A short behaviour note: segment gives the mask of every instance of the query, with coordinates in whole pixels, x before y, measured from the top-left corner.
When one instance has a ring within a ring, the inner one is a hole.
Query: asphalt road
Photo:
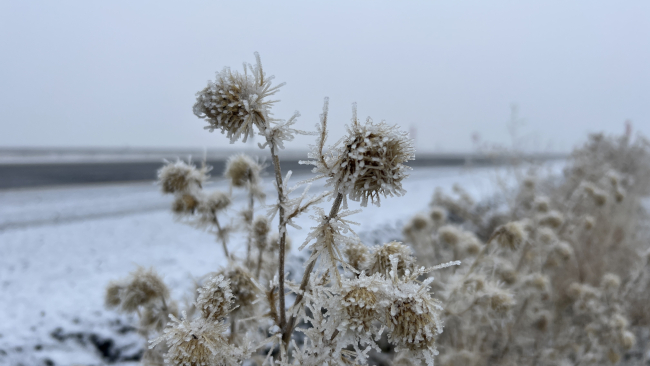
[[[119,182],[152,181],[156,179],[156,172],[161,166],[163,162],[121,162],[117,163],[70,163],[48,164],[12,164],[0,165],[0,189],[53,186],[80,184]],[[467,163],[467,158],[460,156],[442,156],[417,159],[408,163],[411,167],[438,166],[459,166]],[[301,165],[294,161],[281,161],[283,171],[291,170],[295,173],[307,173],[311,170],[312,166]],[[209,161],[206,163],[214,168],[211,175],[218,176],[223,172],[225,161]],[[474,158],[471,164],[478,165],[496,164],[494,160],[486,158]],[[267,171],[271,173],[271,168],[267,166]]]

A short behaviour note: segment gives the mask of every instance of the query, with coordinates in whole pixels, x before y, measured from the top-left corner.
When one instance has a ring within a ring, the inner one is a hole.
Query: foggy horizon
[[[276,96],[281,100],[273,109],[276,118],[289,118],[295,109],[302,112],[296,128],[312,131],[322,111],[323,97],[330,97],[331,144],[340,137],[351,116],[351,103],[358,102],[359,117],[400,125],[404,131],[416,132],[416,147],[419,152],[472,152],[480,144],[512,146],[508,126],[511,105],[517,105],[521,123],[514,141],[519,149],[538,152],[566,152],[585,141],[588,132],[623,133],[628,119],[634,133],[650,134],[650,37],[650,4],[642,1],[620,4],[593,2],[526,4],[505,1],[486,4],[478,1],[458,3],[329,2],[325,4],[295,2],[193,3],[126,2],[94,3],[68,1],[64,2],[0,2],[0,45],[4,51],[0,61],[0,119],[4,131],[0,135],[0,147],[232,148],[227,139],[218,132],[210,134],[202,128],[206,123],[192,114],[195,94],[225,66],[241,71],[242,62],[253,63],[255,50],[259,52],[267,74],[286,84]],[[310,136],[299,136],[286,146],[289,150],[301,150],[314,139]]]

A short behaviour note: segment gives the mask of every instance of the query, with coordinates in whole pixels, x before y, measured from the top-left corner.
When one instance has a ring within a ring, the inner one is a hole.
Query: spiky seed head
[[[258,249],[262,250],[266,245],[267,237],[270,230],[269,222],[267,217],[263,215],[258,215],[253,222],[253,233],[254,241]]]
[[[229,284],[234,298],[233,303],[236,312],[243,312],[247,314],[252,310],[254,301],[259,293],[259,289],[253,280],[253,276],[245,269],[239,266],[235,266],[222,270],[220,273],[224,278],[229,280]]]
[[[454,226],[450,225],[446,225],[438,229],[438,235],[441,240],[446,243],[452,246],[456,246],[459,242],[463,233],[461,230]]]
[[[490,308],[497,312],[501,314],[505,313],[511,309],[515,305],[515,301],[513,295],[509,291],[502,289],[494,287],[487,291],[489,302]]]
[[[204,200],[199,208],[201,212],[209,213],[213,214],[220,211],[224,210],[230,206],[231,202],[230,196],[226,193],[219,191],[214,191]]]
[[[354,242],[346,246],[344,250],[344,254],[347,260],[348,264],[356,270],[360,272],[366,268],[371,257],[370,254],[370,250],[367,246],[360,242]]]
[[[410,224],[416,232],[421,232],[426,230],[430,227],[431,223],[428,217],[427,217],[423,215],[419,214],[414,216],[411,220]]]
[[[401,132],[397,126],[390,126],[383,122],[375,125],[369,117],[364,125],[356,119],[356,105],[354,105],[354,115],[351,127],[348,127],[348,133],[344,140],[343,145],[335,152],[335,156],[329,164],[328,174],[328,184],[333,185],[335,190],[348,196],[353,201],[361,201],[361,206],[366,206],[368,202],[379,205],[381,194],[385,197],[394,195],[401,196],[406,192],[402,187],[402,180],[408,176],[406,172],[410,168],[402,164],[414,158],[414,149],[412,141],[406,132]]]
[[[135,271],[131,273],[128,280],[120,293],[121,301],[121,309],[126,312],[135,312],[140,306],[144,306],[155,300],[169,297],[169,290],[157,273],[152,269],[146,270],[140,267]]]
[[[207,177],[206,173],[208,172],[210,168],[197,169],[193,164],[189,164],[179,160],[175,162],[168,162],[158,170],[158,181],[162,188],[163,193],[174,193],[186,191],[194,187],[201,188],[203,183]]]
[[[379,246],[373,247],[369,265],[370,274],[378,273],[379,274],[386,275],[391,268],[390,256],[397,256],[398,260],[398,264],[397,271],[400,276],[404,274],[407,269],[412,270],[415,260],[411,248],[397,241],[393,241]]]
[[[202,317],[213,322],[217,322],[229,314],[232,309],[232,304],[234,301],[234,297],[230,287],[230,281],[220,274],[215,274],[203,284],[203,286],[197,290],[199,294],[196,300],[196,307],[200,312]]]
[[[579,282],[575,282],[571,284],[570,284],[568,288],[567,289],[567,294],[571,299],[575,300],[581,297],[582,296],[583,288],[582,284],[578,283]]]
[[[621,280],[619,276],[615,274],[611,273],[605,273],[602,278],[600,285],[601,289],[605,290],[610,292],[618,290],[621,284]]]
[[[526,278],[524,283],[528,288],[533,289],[539,292],[546,293],[550,290],[550,281],[548,276],[539,273],[535,273],[530,275]]]
[[[545,227],[541,227],[537,232],[537,238],[539,242],[543,244],[550,245],[556,242],[557,241],[557,237],[555,233],[552,229]]]
[[[495,238],[501,247],[506,248],[512,250],[516,250],[523,242],[527,238],[527,234],[522,223],[517,221],[511,222],[501,226],[495,230],[494,238]]]
[[[630,331],[626,330],[621,333],[621,346],[626,350],[630,350],[636,343],[636,338],[634,334]]]
[[[262,69],[259,55],[256,53],[256,66],[248,65],[250,73],[246,72],[243,74],[226,68],[216,74],[215,82],[209,81],[207,87],[197,93],[197,100],[193,107],[193,111],[196,116],[205,120],[209,123],[205,128],[211,132],[217,129],[226,134],[232,144],[243,136],[243,142],[254,135],[254,126],[264,131],[270,122],[269,109],[275,101],[268,100],[268,97],[276,93],[283,84],[274,87],[270,85],[273,77],[266,77]]]
[[[342,302],[347,316],[348,328],[354,331],[368,333],[372,328],[373,322],[377,320],[379,316],[378,311],[379,300],[375,288],[375,291],[367,286],[353,286],[349,288],[345,289],[342,294]]]
[[[584,227],[586,230],[590,230],[594,227],[595,223],[595,220],[593,216],[586,215],[584,219]]]
[[[442,331],[443,327],[442,321],[440,315],[442,308],[438,302],[430,296],[429,292],[421,291],[416,293],[394,299],[389,309],[386,313],[386,324],[389,330],[389,339],[395,344],[400,347],[405,347],[411,350],[417,350],[430,349],[434,347],[436,338]]]
[[[443,207],[439,206],[433,206],[431,209],[430,216],[431,220],[437,225],[439,225],[445,222],[447,217],[446,212],[446,211]]]
[[[553,246],[553,251],[558,257],[564,261],[566,261],[570,259],[573,255],[574,251],[573,252],[573,247],[568,242],[564,241],[557,241]]]
[[[105,306],[108,308],[114,308],[118,307],[121,303],[121,292],[124,288],[123,284],[113,281],[109,283],[106,289],[105,296]]]
[[[223,323],[207,321],[201,317],[190,322],[184,312],[182,321],[171,315],[171,321],[160,337],[151,342],[150,347],[151,348],[163,342],[169,347],[165,355],[165,363],[171,365],[184,366],[225,365],[227,361],[228,356],[232,356],[235,351],[233,346],[229,345],[223,334],[227,328]]]
[[[548,226],[553,228],[557,228],[561,226],[564,222],[564,218],[562,214],[559,212],[554,210],[540,216],[539,220],[539,224],[544,226]]]
[[[498,276],[500,280],[509,285],[514,284],[517,280],[518,274],[512,263],[506,260],[500,260],[495,263],[495,271]]]
[[[189,214],[194,213],[198,206],[200,202],[194,195],[190,194],[183,194],[183,195],[176,197],[172,205],[172,211],[177,214]]]
[[[238,154],[230,157],[227,162],[224,176],[230,180],[232,186],[240,188],[258,184],[260,180],[260,173],[262,169],[262,166],[249,156],[245,154]]]
[[[477,237],[473,233],[469,232],[464,232],[461,239],[462,247],[468,255],[476,255],[483,249],[483,245]]]
[[[487,281],[486,277],[482,274],[475,273],[468,275],[465,279],[463,283],[463,290],[472,293],[476,292],[481,291],[485,288]]]

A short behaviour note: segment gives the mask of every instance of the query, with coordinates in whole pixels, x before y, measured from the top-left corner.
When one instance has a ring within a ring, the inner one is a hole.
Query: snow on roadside
[[[102,357],[98,349],[107,349],[114,354],[137,357],[137,353],[144,345],[132,328],[133,320],[103,308],[104,288],[109,281],[123,277],[138,266],[155,267],[172,290],[172,296],[177,299],[189,296],[193,288],[194,279],[219,268],[225,261],[213,236],[175,221],[169,209],[171,198],[162,196],[155,185],[138,183],[100,186],[0,191],[0,310],[0,364],[58,365],[103,364],[111,360]],[[406,196],[382,199],[382,207],[367,207],[350,218],[362,225],[354,230],[361,234],[378,230],[398,236],[400,224],[419,211],[425,211],[436,186],[448,190],[457,181],[478,199],[492,194],[498,189],[494,175],[504,170],[492,167],[471,169],[455,168],[423,168],[415,170],[405,182]],[[312,224],[307,214],[295,221],[303,230],[288,228],[294,242],[292,257],[304,256],[296,251]],[[271,180],[266,178],[267,204],[276,201]],[[230,246],[234,252],[243,253],[243,241],[235,237]],[[244,207],[244,195],[235,191],[233,207]],[[229,189],[223,180],[211,184],[207,189]],[[309,192],[316,193],[322,190],[322,182],[315,182]],[[350,208],[358,208],[358,203],[351,203]],[[305,177],[294,177],[294,183]]]

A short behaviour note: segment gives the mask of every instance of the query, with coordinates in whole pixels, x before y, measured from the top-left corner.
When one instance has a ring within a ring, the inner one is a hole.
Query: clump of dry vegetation
[[[465,264],[450,272],[442,272],[433,284],[444,307],[445,330],[438,341],[439,363],[445,365],[595,365],[616,364],[623,358],[645,363],[647,338],[635,348],[636,340],[646,336],[641,330],[649,325],[650,309],[648,253],[649,246],[647,203],[644,199],[650,192],[650,143],[641,137],[633,141],[626,137],[608,137],[598,134],[589,137],[589,141],[570,155],[562,179],[542,179],[534,169],[520,177],[515,191],[507,190],[500,201],[476,202],[459,186],[454,187],[454,196],[436,190],[429,215],[415,215],[403,229],[404,237],[414,248],[423,264],[459,259]]]
[[[643,289],[648,286],[646,216],[640,200],[650,192],[650,170],[648,142],[594,136],[571,156],[562,181],[539,179],[532,173],[522,179],[516,192],[507,192],[504,202],[477,202],[459,186],[454,188],[455,198],[436,191],[429,214],[418,214],[403,228],[406,244],[394,241],[371,247],[364,244],[353,230],[348,200],[379,205],[380,197],[401,196],[408,168],[404,163],[415,158],[410,138],[396,126],[357,119],[355,104],[346,136],[336,144],[327,147],[328,99],[325,103],[306,164],[314,165],[315,178],[290,187],[291,172],[283,174],[277,152],[297,134],[309,134],[293,128],[299,113],[285,121],[271,117],[272,97],[281,85],[273,86],[258,60],[240,73],[226,68],[197,95],[194,113],[208,123],[206,129],[222,131],[233,143],[259,133],[266,141],[259,148],[269,150],[278,199],[266,206],[259,161],[242,154],[229,158],[224,174],[232,186],[229,192],[207,192],[203,187],[211,168],[178,161],[165,164],[158,173],[163,193],[175,196],[171,211],[181,221],[215,234],[224,266],[198,280],[193,300],[180,307],[154,269],[139,269],[124,279],[110,283],[106,291],[106,306],[138,316],[140,332],[149,344],[141,362],[145,365],[403,365],[445,365],[617,363],[637,343],[636,326],[649,324],[650,314],[639,310],[650,298]],[[301,238],[299,250],[308,249],[302,277],[297,281],[286,279],[285,261],[291,243],[286,226],[297,226],[293,219],[310,212],[314,225],[306,238]],[[247,192],[246,204],[234,213],[231,194],[236,188]],[[245,251],[231,251],[230,233],[244,233]],[[326,178],[326,191],[308,196],[311,180]],[[302,194],[292,194],[302,185]]]

